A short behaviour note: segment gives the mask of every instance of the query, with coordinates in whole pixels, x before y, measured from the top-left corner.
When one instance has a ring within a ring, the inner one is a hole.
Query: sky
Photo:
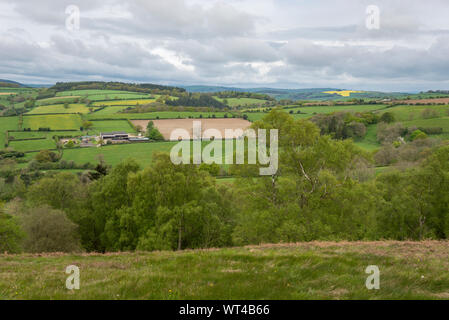
[[[26,83],[45,84],[61,81],[81,81],[94,80],[155,83],[174,85],[213,85],[243,87],[303,88],[331,88],[410,92],[443,89],[449,90],[449,0],[339,0],[163,0],[38,0],[0,0],[0,78]]]

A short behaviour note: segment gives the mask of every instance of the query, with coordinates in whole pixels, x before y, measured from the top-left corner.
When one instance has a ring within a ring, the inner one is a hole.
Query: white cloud
[[[449,7],[444,0],[419,1],[379,0],[375,1],[381,10],[381,30],[367,30],[365,26],[365,8],[373,1],[363,0],[347,0],[338,3],[330,0],[305,1],[283,0],[163,0],[132,0],[125,2],[117,0],[76,0],[81,12],[81,29],[74,34],[65,29],[65,9],[73,0],[10,1],[0,0],[0,77],[14,80],[48,82],[67,80],[96,79],[169,83],[263,86],[311,87],[316,86],[390,90],[447,88],[449,81],[449,19]]]

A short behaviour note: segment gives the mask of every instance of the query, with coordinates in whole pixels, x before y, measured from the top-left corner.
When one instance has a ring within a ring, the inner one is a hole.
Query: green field
[[[21,152],[31,151],[35,151],[49,149],[54,149],[56,148],[56,144],[54,140],[50,138],[45,138],[47,139],[34,140],[14,141],[10,141],[9,146],[10,147],[17,151],[23,151]]]
[[[59,115],[51,115],[23,116],[23,128],[31,128],[31,130],[37,130],[40,128],[49,128],[53,130],[78,130],[82,124],[81,116],[77,115],[65,114]]]
[[[26,114],[36,114],[57,113],[62,113],[60,114],[69,113],[82,113],[82,114],[90,112],[88,106],[87,108],[85,104],[69,104],[67,108],[65,108],[63,104],[56,104],[54,105],[39,106],[39,107],[33,109],[29,112]]]
[[[106,146],[99,148],[86,148],[64,149],[63,160],[72,160],[79,164],[83,164],[88,162],[93,163],[97,163],[99,154],[103,155],[106,162],[107,163],[114,166],[128,158],[132,158],[139,162],[142,166],[146,166],[151,162],[152,154],[158,151],[169,152],[176,142],[159,142],[155,143],[141,143],[117,145]]]
[[[369,151],[373,151],[379,149],[381,146],[377,139],[377,124],[375,124],[367,127],[366,136],[362,138],[364,139],[357,140],[356,139],[355,144],[365,150]]]
[[[199,118],[201,114],[203,118],[212,117],[214,114],[216,118],[223,118],[226,113],[230,119],[232,114],[225,112],[187,112],[165,111],[156,111],[158,112],[138,113],[121,113],[105,115],[98,112],[92,113],[86,115],[86,119],[92,120],[99,119],[136,119],[167,119],[186,118],[190,117]],[[108,109],[109,107],[105,108]]]
[[[424,106],[408,105],[406,106],[397,106],[389,108],[384,109],[380,114],[386,112],[390,112],[394,114],[396,121],[411,121],[416,120],[423,119],[422,112],[427,109],[434,110],[436,111],[436,117],[449,117],[449,106],[439,105],[426,105]]]
[[[93,127],[88,131],[91,133],[95,132],[96,133],[115,131],[124,131],[128,133],[133,133],[135,132],[127,120],[109,120],[105,121],[92,121],[93,125]]]
[[[115,114],[127,108],[127,106],[109,106],[105,108],[97,111],[93,114],[96,116],[102,116]]]
[[[18,128],[18,117],[0,117],[0,149],[4,148],[6,142],[6,138],[5,134],[6,130],[17,130]]]
[[[259,99],[251,98],[227,98],[225,99],[223,98],[213,97],[222,103],[225,100],[227,100],[227,105],[231,107],[241,106],[258,105],[264,105],[268,100]]]
[[[38,100],[37,100],[36,104],[40,106],[44,106],[50,104],[57,104],[70,103],[74,103],[77,98],[80,98],[77,96],[66,96],[62,97],[55,97]]]
[[[309,106],[289,108],[283,108],[282,110],[290,114],[293,118],[298,119],[305,119],[310,118],[317,114],[327,114],[335,112],[367,112],[381,110],[383,110],[387,107],[384,105],[373,105],[356,105],[334,106]],[[261,119],[268,113],[264,112],[242,112],[247,115],[250,121],[256,121]],[[298,110],[302,113],[297,114]]]
[[[102,106],[104,105],[109,106],[120,105],[125,106],[129,106],[142,105],[152,103],[156,101],[156,99],[131,99],[127,100],[121,100],[101,101],[97,101],[92,104],[95,106]]]
[[[295,244],[266,245],[208,250],[189,250],[177,252],[166,251],[149,253],[139,252],[134,253],[80,254],[0,255],[0,299],[153,299],[275,299],[449,299],[449,258],[448,243],[443,241],[405,242],[382,241],[378,242],[315,242]],[[80,289],[71,291],[65,288],[67,275],[65,271],[70,264],[80,267]],[[365,285],[368,275],[364,272],[368,265],[377,265],[380,271],[380,290],[368,290]]]

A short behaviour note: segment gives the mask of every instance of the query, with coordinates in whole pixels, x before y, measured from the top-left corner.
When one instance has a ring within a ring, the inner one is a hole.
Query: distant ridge
[[[10,84],[7,86],[16,87],[25,87],[27,86],[23,84],[15,81],[3,79],[0,79],[0,87],[1,86],[2,86],[1,84]]]
[[[220,86],[191,85],[187,86],[179,86],[190,92],[211,93],[225,91],[248,92],[254,93],[267,94],[278,100],[284,99],[299,100],[333,100],[342,99],[342,95],[323,93],[329,91],[339,91],[347,89],[335,88],[318,88],[296,89],[285,89],[261,87],[262,88],[244,88]],[[405,93],[400,93],[368,91],[364,91],[359,93],[353,93],[349,98],[388,98],[402,95]]]

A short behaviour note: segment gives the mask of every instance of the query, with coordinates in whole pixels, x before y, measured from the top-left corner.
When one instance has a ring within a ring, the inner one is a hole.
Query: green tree
[[[28,252],[34,252],[38,253],[43,252],[77,252],[81,250],[76,224],[70,221],[62,211],[52,209],[48,207],[38,207],[27,210],[29,211],[24,214],[21,220],[23,229],[27,235],[24,242],[24,249]]]

